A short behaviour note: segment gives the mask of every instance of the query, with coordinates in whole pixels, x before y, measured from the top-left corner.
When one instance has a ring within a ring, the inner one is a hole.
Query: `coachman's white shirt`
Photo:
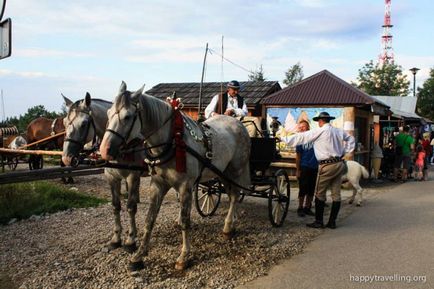
[[[229,94],[228,96],[228,100],[227,107],[223,112],[228,109],[233,109],[234,111],[236,116],[245,116],[248,114],[248,110],[245,101],[244,101],[242,109],[238,108],[237,96],[233,97],[232,98]],[[205,118],[207,118],[211,117],[213,112],[216,110],[217,103],[219,98],[219,94],[218,94],[213,97],[213,98],[208,106],[206,107],[205,112]]]
[[[290,146],[294,146],[311,142],[313,143],[314,151],[316,157],[319,162],[333,157],[341,157],[353,151],[355,147],[355,138],[344,131],[344,130],[333,127],[328,123],[327,123],[322,126],[311,130],[286,137],[281,139]]]

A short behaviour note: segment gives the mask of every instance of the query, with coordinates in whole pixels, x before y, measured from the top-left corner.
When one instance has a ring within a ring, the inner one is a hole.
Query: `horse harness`
[[[184,114],[178,111],[178,106],[173,107],[171,115],[159,129],[164,126],[165,123],[170,120],[172,121],[172,132],[171,136],[173,137],[172,141],[150,147],[146,146],[146,140],[145,143],[145,161],[151,168],[153,173],[155,172],[154,167],[165,163],[171,160],[172,158],[177,156],[177,150],[188,151],[189,153],[190,149],[184,142],[180,143],[176,138],[179,137],[183,138],[184,131],[184,127],[194,140],[199,143],[202,143],[206,150],[205,155],[206,159],[210,162],[213,156],[212,149],[212,143],[211,136],[212,138],[211,128],[206,124],[202,122],[195,122],[184,115]],[[175,123],[175,113],[180,113],[180,118],[182,122],[182,127],[177,127]],[[165,148],[157,155],[152,154],[151,149],[162,146]],[[196,126],[199,130],[199,133],[195,128]],[[170,103],[173,100],[167,99]],[[179,161],[178,157],[176,161]]]
[[[179,137],[183,138],[184,127],[194,140],[203,144],[206,150],[205,155],[206,159],[210,162],[213,157],[211,135],[212,137],[211,129],[206,123],[197,123],[187,118],[180,111],[182,108],[182,104],[179,99],[176,100],[173,95],[172,97],[166,100],[171,104],[172,112],[166,120],[158,127],[149,133],[143,140],[144,147],[139,150],[143,150],[145,156],[144,161],[151,169],[151,173],[155,173],[155,166],[163,165],[168,162],[177,155],[177,150],[188,151],[188,147],[185,143],[179,144],[176,138]],[[138,151],[132,147],[127,141],[138,117],[142,121],[139,105],[137,105],[133,121],[130,128],[125,136],[111,129],[105,129],[109,132],[121,139],[122,139],[124,147],[123,153]],[[170,136],[171,140],[155,145],[150,146],[147,144],[147,140],[165,126],[170,120],[172,123],[171,127],[172,133]],[[180,115],[180,119],[182,119],[182,126],[177,129],[175,123],[178,112]],[[157,148],[163,148],[159,153],[154,153],[152,150]],[[200,133],[195,130],[196,125],[199,129]],[[177,103],[172,105],[175,101],[179,101]]]
[[[80,111],[80,112],[88,115],[89,116],[89,120],[87,124],[86,129],[84,136],[82,140],[76,140],[72,138],[65,138],[64,142],[70,142],[78,145],[82,147],[86,144],[87,135],[88,135],[90,127],[91,126],[93,127],[94,133],[92,141],[92,146],[93,148],[96,143],[96,137],[97,139],[96,128],[95,123],[90,110],[89,112],[84,111]],[[71,125],[76,116],[71,120],[69,121],[68,126]],[[54,126],[55,125],[52,125],[52,129]]]
[[[246,191],[253,192],[253,189],[244,187],[236,183],[231,179],[222,173],[217,167],[212,164],[212,143],[211,139],[212,135],[211,129],[206,123],[196,123],[183,115],[180,111],[182,108],[182,103],[180,103],[180,99],[175,99],[175,93],[172,98],[168,98],[168,102],[171,104],[172,112],[168,118],[164,121],[162,125],[150,132],[144,140],[144,148],[140,149],[143,150],[145,155],[145,161],[149,166],[151,170],[151,174],[155,174],[155,166],[161,165],[169,161],[175,156],[177,155],[177,149],[182,149],[184,153],[187,152],[197,159],[202,165],[200,172],[194,183],[198,183],[202,175],[203,171],[206,167],[220,177],[224,179],[229,183]],[[206,150],[205,156],[203,156],[192,148],[184,143],[181,148],[177,144],[174,136],[183,134],[184,129],[176,131],[176,130],[171,134],[172,140],[161,144],[150,146],[150,147],[146,145],[146,140],[167,124],[172,119],[172,130],[174,130],[176,114],[181,115],[183,124],[187,129],[188,132],[196,142],[202,142]],[[138,113],[141,121],[140,111],[139,107],[136,107],[136,114],[128,133],[125,137],[118,133],[110,129],[105,130],[122,139],[125,145],[129,145],[126,142],[137,118]],[[151,150],[159,147],[164,147],[160,154],[154,155]],[[201,135],[198,135],[194,129],[194,125],[198,125]],[[137,149],[132,148],[127,150],[123,150],[123,152],[135,152]]]

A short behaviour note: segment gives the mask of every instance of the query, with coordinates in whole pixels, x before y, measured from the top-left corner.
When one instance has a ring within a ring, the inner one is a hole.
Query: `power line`
[[[249,73],[254,73],[254,72],[234,62],[220,54],[214,50],[210,48],[209,47],[209,51],[211,55],[214,54],[218,55],[219,56],[226,61]]]

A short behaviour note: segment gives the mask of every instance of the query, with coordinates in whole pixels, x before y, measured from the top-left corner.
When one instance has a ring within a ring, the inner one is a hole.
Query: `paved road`
[[[432,176],[429,182],[409,182],[392,188],[388,191],[373,195],[367,200],[362,208],[358,208],[348,217],[343,220],[338,220],[338,230],[327,230],[307,246],[304,253],[287,260],[276,266],[265,276],[239,287],[244,289],[249,288],[306,288],[310,289],[323,288],[337,289],[342,288],[434,288],[434,181]],[[372,282],[358,282],[368,278],[372,278]],[[390,277],[394,281],[384,281]],[[412,278],[422,280],[417,283]]]

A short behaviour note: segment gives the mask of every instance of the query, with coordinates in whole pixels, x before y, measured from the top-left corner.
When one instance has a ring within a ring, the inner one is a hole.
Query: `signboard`
[[[1,44],[0,51],[0,59],[2,59],[10,56],[12,51],[11,46],[11,19],[9,18],[4,21],[0,22],[0,46]]]
[[[313,121],[313,117],[317,116],[321,112],[325,111],[336,118],[329,123],[333,126],[344,129],[344,108],[340,108],[303,107],[298,108],[288,107],[280,107],[278,108],[267,108],[266,114],[267,120],[267,128],[270,129],[270,125],[273,119],[271,118],[276,117],[280,124],[278,131],[276,132],[276,136],[280,138],[288,136],[297,132],[298,130],[298,123],[302,120],[307,121],[310,125],[311,129],[318,127],[318,122]],[[283,143],[280,143],[279,148],[284,151],[288,150],[290,151],[293,149],[288,147]],[[346,124],[347,127],[350,124]]]

